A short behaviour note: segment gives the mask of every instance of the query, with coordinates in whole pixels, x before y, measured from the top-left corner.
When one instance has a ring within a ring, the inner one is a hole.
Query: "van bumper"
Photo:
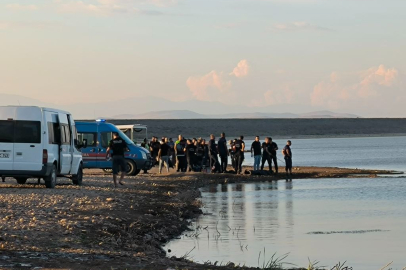
[[[150,158],[146,160],[142,169],[143,170],[150,170],[153,166],[153,162],[151,161],[153,161],[151,157]]]
[[[0,176],[3,177],[23,177],[32,178],[49,176],[51,173],[53,166],[53,164],[46,164],[44,165],[43,165],[41,170],[39,171],[33,171],[13,170],[0,170]]]

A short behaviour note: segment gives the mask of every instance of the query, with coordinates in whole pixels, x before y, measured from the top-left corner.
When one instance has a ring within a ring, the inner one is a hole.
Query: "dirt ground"
[[[169,269],[235,269],[233,265],[226,267],[218,267],[206,265],[198,265],[181,258],[168,258],[160,246],[187,230],[191,220],[201,214],[198,187],[214,183],[252,182],[284,180],[285,175],[273,176],[191,173],[177,173],[158,175],[155,168],[149,173],[127,178],[124,185],[114,190],[110,174],[97,170],[86,170],[82,186],[72,186],[70,179],[59,179],[59,185],[54,189],[47,189],[42,185],[38,185],[35,179],[29,180],[28,184],[18,185],[14,179],[7,178],[5,183],[0,183],[0,269]],[[308,178],[332,178],[357,177],[376,177],[376,174],[386,174],[390,171],[360,170],[329,168],[302,167],[294,169],[293,181],[303,181]]]

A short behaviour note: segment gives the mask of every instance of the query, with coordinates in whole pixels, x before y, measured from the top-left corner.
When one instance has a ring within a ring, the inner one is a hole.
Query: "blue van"
[[[97,120],[94,122],[76,122],[78,137],[79,142],[86,146],[86,148],[82,148],[83,164],[83,168],[100,168],[107,172],[111,172],[112,164],[111,160],[106,160],[106,152],[109,143],[112,138],[112,133],[118,133],[120,137],[127,142],[129,150],[125,155],[127,163],[127,175],[137,175],[142,170],[146,171],[152,169],[152,159],[149,151],[144,148],[136,146],[127,136],[114,125],[103,120]]]

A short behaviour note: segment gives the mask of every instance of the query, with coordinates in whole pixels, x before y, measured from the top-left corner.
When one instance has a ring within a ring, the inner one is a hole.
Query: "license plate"
[[[0,158],[9,158],[9,154],[7,153],[0,153]]]

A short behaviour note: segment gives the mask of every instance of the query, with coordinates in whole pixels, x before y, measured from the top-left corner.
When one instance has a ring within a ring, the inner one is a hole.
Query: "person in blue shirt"
[[[260,170],[261,154],[261,148],[262,148],[259,136],[256,136],[255,141],[252,143],[251,148],[251,154],[254,158],[254,171],[258,171]]]

